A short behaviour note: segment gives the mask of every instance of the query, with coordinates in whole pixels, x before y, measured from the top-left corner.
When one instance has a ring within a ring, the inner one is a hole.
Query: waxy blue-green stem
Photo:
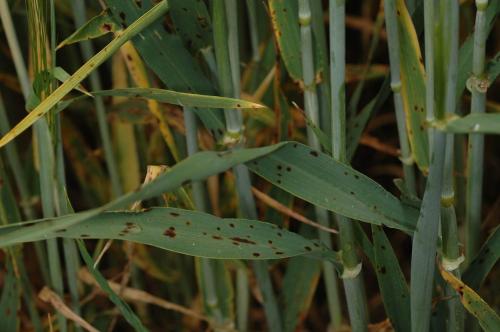
[[[215,274],[210,260],[206,258],[199,258],[200,262],[200,266],[203,271],[203,279],[202,281],[204,289],[205,302],[213,314],[214,318],[217,323],[223,324],[223,316],[219,307],[219,302],[216,291]],[[187,152],[189,156],[198,152],[197,127],[196,118],[194,112],[189,107],[184,107],[184,120],[186,131],[186,138]],[[192,186],[193,198],[194,204],[197,210],[206,212],[207,211],[203,181],[193,181]]]
[[[409,194],[416,195],[416,185],[413,161],[407,136],[406,119],[401,91],[400,66],[400,51],[398,30],[395,3],[393,0],[386,0],[384,8],[385,10],[386,24],[388,39],[389,56],[391,75],[391,87],[393,94],[400,146],[402,165],[403,163],[404,181]]]
[[[312,20],[309,0],[299,0],[299,18],[301,38],[301,51],[302,67],[304,90],[304,108],[307,116],[315,126],[319,126],[319,117],[320,119],[317,91],[315,80],[315,74],[312,37],[311,18]],[[340,303],[338,291],[338,281],[332,264],[327,262],[323,262],[323,269],[326,292],[330,316],[333,328],[339,328],[341,324],[341,320]],[[319,223],[325,226],[329,226],[329,214],[325,209],[315,206],[315,211],[316,217]],[[308,144],[313,148],[317,150],[321,150],[321,146],[317,137],[311,127],[307,127],[307,136]],[[325,232],[319,231],[319,237],[322,243],[331,248],[331,236]]]
[[[106,113],[104,104],[102,97],[94,96],[98,126],[101,140],[103,145],[103,149],[108,173],[110,177],[113,196],[118,198],[122,193],[122,187],[120,183],[118,170],[112,146],[108,124],[106,118]],[[83,1],[73,0],[71,2],[75,24],[78,28],[87,22],[86,15],[85,16],[86,10],[85,4]],[[85,61],[91,58],[95,53],[91,41],[81,41],[80,46],[81,52]],[[93,71],[89,74],[90,86],[93,91],[97,91],[102,90],[101,82],[97,71]]]
[[[214,36],[219,84],[222,95],[239,98],[240,94],[240,67],[237,16],[237,2],[233,0],[213,0],[213,12]],[[282,331],[282,323],[268,269],[267,261],[254,261],[253,266],[257,281],[264,298],[264,308],[266,316],[269,331]],[[237,165],[233,170],[235,175],[240,211],[244,218],[257,219],[255,200],[251,192],[251,181],[248,169],[243,165]],[[237,149],[243,147],[244,143],[243,132],[243,117],[240,110],[225,110],[226,131],[225,143]],[[243,312],[238,309],[238,313]]]
[[[330,24],[330,48],[331,92],[332,122],[332,149],[334,159],[341,162],[346,162],[346,134],[345,75],[345,1],[339,0],[331,0],[329,12]],[[337,215],[336,217],[340,233],[341,256],[345,272],[343,276],[343,280],[349,314],[350,321],[353,331],[366,331],[368,327],[368,313],[361,272],[361,262],[356,253],[356,247],[352,222],[343,216]]]
[[[454,152],[454,134],[447,134],[446,139],[443,182],[441,198],[442,262],[443,267],[447,270],[452,272],[456,277],[460,278],[460,263],[464,260],[460,253],[456,214],[454,205],[455,201],[454,180],[453,172]],[[445,111],[448,115],[452,115],[456,113],[456,91],[458,68],[459,26],[459,4],[454,0],[448,0],[444,6],[444,23],[441,35],[443,39],[443,43],[447,43],[448,59],[446,87]],[[445,291],[447,295],[452,298],[447,302],[449,315],[447,327],[449,332],[458,332],[463,331],[464,325],[464,312],[458,295],[454,289],[448,285]]]
[[[484,142],[484,135],[473,133],[469,135],[467,166],[466,221],[467,230],[466,233],[466,259],[468,263],[475,255],[478,252],[480,235],[482,198],[483,178]],[[484,90],[480,88],[481,82],[485,79],[484,75],[485,59],[485,49],[488,30],[486,24],[486,9],[488,5],[488,0],[477,0],[476,3],[477,10],[474,34],[474,41],[472,65],[472,75],[469,79],[468,86],[471,91],[471,113],[481,113],[485,112],[486,95]]]
[[[435,104],[434,99],[434,29],[435,21],[434,23],[435,2],[426,0],[424,3],[424,32],[425,54],[426,84],[426,121],[430,124],[434,119],[434,108]],[[433,129],[429,128],[428,131],[428,141],[432,143],[432,137]],[[431,143],[430,146],[429,153],[431,153],[432,145]]]

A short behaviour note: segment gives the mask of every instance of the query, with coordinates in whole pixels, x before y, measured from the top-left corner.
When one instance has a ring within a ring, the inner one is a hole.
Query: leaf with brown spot
[[[483,329],[488,332],[493,332],[500,331],[500,318],[496,312],[474,291],[451,273],[444,270],[440,265],[440,271],[443,278],[446,282],[456,290],[465,309],[474,316],[475,316]]]

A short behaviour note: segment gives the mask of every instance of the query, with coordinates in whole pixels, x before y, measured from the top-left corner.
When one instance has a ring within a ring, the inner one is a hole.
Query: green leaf
[[[138,212],[107,212],[94,216],[74,225],[56,230],[48,230],[43,234],[34,234],[29,237],[30,227],[34,225],[41,227],[59,222],[63,217],[18,224],[8,227],[9,232],[23,230],[28,236],[24,238],[22,242],[28,242],[59,237],[65,238],[94,239],[120,239],[149,245],[175,252],[198,257],[225,259],[277,259],[302,255],[306,255],[318,258],[323,258],[327,249],[314,242],[272,224],[255,220],[235,219],[223,219],[206,213],[174,208],[153,208]],[[7,228],[3,227],[0,232],[4,233]]]
[[[183,39],[185,44],[192,50],[197,51],[212,44],[212,37],[211,30],[212,28],[210,16],[204,2],[195,0],[170,0],[170,10],[169,12],[178,35]]]
[[[300,35],[298,17],[298,5],[296,0],[272,0],[268,1],[274,34],[277,41],[281,56],[291,77],[295,80],[302,80],[302,76],[300,40]]]
[[[161,102],[173,104],[188,107],[211,108],[236,109],[248,109],[265,108],[265,106],[249,101],[225,97],[214,96],[186,93],[162,89],[150,88],[126,88],[122,89],[106,90],[92,92],[93,95],[100,96],[116,96],[141,98],[152,99]]]
[[[143,16],[138,19],[105,47],[90,59],[81,67],[67,80],[61,85],[50,95],[45,99],[31,112],[24,118],[12,129],[0,139],[0,147],[5,145],[32,125],[36,121],[43,116],[73,89],[79,85],[88,75],[119,49],[122,45],[164,14],[168,8],[167,2],[164,0],[157,5]]]
[[[56,222],[52,220],[46,220],[43,224],[31,223],[24,223],[25,226],[30,226],[29,229],[18,229],[0,228],[0,245],[5,247],[17,243],[25,242],[28,239],[38,238],[44,235],[79,223],[89,218],[94,217],[107,210],[114,210],[125,207],[132,204],[136,201],[152,198],[173,190],[179,187],[187,181],[193,181],[202,180],[212,175],[225,171],[238,164],[254,159],[281,148],[284,144],[278,144],[261,148],[247,149],[242,149],[237,151],[219,152],[210,151],[197,153],[175,165],[170,171],[157,177],[148,184],[141,187],[135,191],[122,196],[115,200],[98,208],[74,214],[68,215],[58,218]]]
[[[298,143],[289,142],[280,149],[246,164],[252,171],[284,190],[313,204],[350,218],[378,225],[384,224],[390,227],[409,231],[413,230],[418,216],[418,211],[411,207],[403,205],[399,200],[370,178],[348,166],[333,160],[330,156],[313,150],[305,145]]]
[[[493,84],[500,73],[500,52],[496,52],[498,53],[494,56],[494,58],[489,61],[486,66],[486,70],[488,82],[489,85]]]
[[[215,95],[215,90],[213,85],[203,73],[200,67],[193,57],[183,45],[182,41],[179,36],[167,32],[161,22],[158,22],[143,30],[139,36],[133,39],[133,43],[144,60],[145,64],[151,69],[168,88],[177,91]],[[151,0],[132,1],[114,0],[105,0],[113,15],[113,17],[123,25],[128,25],[145,12],[153,5]],[[207,129],[216,130],[224,130],[225,126],[222,116],[222,112],[218,110],[194,110]]]
[[[402,85],[401,90],[406,118],[406,128],[413,157],[418,167],[424,174],[427,173],[429,165],[429,145],[427,135],[425,128],[425,73],[417,35],[413,23],[403,0],[398,0],[396,3],[400,45],[401,75],[401,81]]]
[[[370,118],[378,111],[390,94],[390,77],[387,75],[380,89],[375,97],[367,104],[363,108],[358,114],[347,119],[347,144],[346,151],[348,160],[351,160],[359,144],[360,139],[367,125]]]
[[[474,113],[463,117],[453,116],[448,118],[443,121],[435,122],[431,124],[434,127],[445,132],[461,134],[466,133],[491,134],[500,134],[500,114],[483,113],[479,114]]]
[[[410,295],[407,283],[402,272],[395,254],[390,242],[381,227],[376,226],[372,226],[372,232],[374,244],[375,264],[375,269],[379,286],[382,296],[384,306],[392,325],[396,331],[411,331],[410,320]]]
[[[10,257],[8,256],[3,275],[2,274],[3,279],[2,292],[0,299],[0,331],[11,332],[17,332],[20,320],[18,316],[18,311],[20,308],[20,294],[19,283],[15,275]]]
[[[230,326],[234,326],[234,291],[230,273],[225,265],[226,261],[216,260],[212,260],[196,258],[195,263],[197,280],[204,306],[204,310],[208,316],[212,318],[212,328],[215,330],[222,330],[226,329]],[[214,281],[210,290],[207,288],[211,287],[203,282],[207,279]],[[238,261],[245,267],[242,262]],[[215,277],[208,277],[212,275]],[[215,303],[215,298],[217,302]]]
[[[85,246],[84,242],[80,240],[77,242],[81,255],[91,274],[92,274],[102,290],[107,294],[109,298],[119,309],[123,316],[132,327],[137,331],[143,332],[148,331],[143,325],[140,320],[127,303],[122,300],[112,289],[109,285],[107,281],[104,277],[94,266],[94,262],[91,257]]]
[[[107,34],[111,32],[115,32],[120,30],[120,26],[116,22],[110,15],[109,10],[104,10],[98,15],[92,18],[91,19],[63,41],[57,46],[57,50],[65,46],[78,42],[97,38]]]
[[[298,257],[293,259],[288,263],[286,273],[283,282],[283,287],[282,302],[284,306],[284,312],[283,316],[284,324],[284,331],[291,332],[296,331],[300,323],[306,316],[315,292],[321,272],[322,263],[318,261],[309,259],[305,257]]]
[[[497,227],[484,244],[475,258],[467,268],[462,278],[464,282],[472,288],[478,290],[488,274],[495,265],[500,257],[500,227]]]
[[[500,330],[500,318],[494,310],[474,291],[451,273],[441,269],[441,274],[445,280],[451,286],[458,292],[461,301],[466,310],[474,316],[476,317],[481,327],[487,332],[495,332]]]

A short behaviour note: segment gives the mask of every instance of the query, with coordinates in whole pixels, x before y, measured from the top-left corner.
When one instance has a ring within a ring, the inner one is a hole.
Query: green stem
[[[469,139],[467,159],[467,181],[466,204],[466,258],[467,262],[471,261],[478,251],[479,247],[481,220],[482,192],[483,186],[484,135],[474,133],[469,135]],[[471,113],[481,113],[485,112],[486,95],[484,91],[478,88],[478,82],[484,78],[485,50],[485,46],[488,32],[486,18],[486,9],[488,5],[488,0],[476,0],[476,5],[477,9],[474,36],[474,41],[472,65],[472,75],[469,79],[471,92]]]
[[[434,29],[435,21],[434,23],[435,1],[424,1],[424,16],[425,58],[426,80],[426,119],[429,124],[434,120],[434,108],[435,104],[434,99],[434,83],[435,79],[434,70]],[[432,142],[433,129],[429,128],[428,131],[428,141]],[[431,149],[428,153],[432,153]]]
[[[215,275],[212,263],[210,259],[203,258],[199,258],[202,271],[203,280],[202,281],[204,292],[204,299],[208,308],[213,315],[216,322],[221,325],[223,324],[224,318],[219,306],[218,295],[216,291]],[[196,118],[194,112],[190,109],[184,106],[184,119],[186,130],[186,140],[188,156],[189,156],[198,152],[197,127]],[[207,212],[207,207],[205,201],[205,194],[203,182],[199,181],[193,181],[192,184],[193,196],[194,204],[197,210]]]
[[[341,162],[346,162],[346,130],[345,123],[346,119],[345,100],[345,1],[340,0],[331,0],[329,13],[330,19],[330,64],[331,74],[332,134],[332,149],[334,159]],[[349,219],[339,215],[336,215],[339,228],[342,259],[345,271],[343,275],[344,288],[346,295],[350,321],[353,331],[366,331],[368,327],[368,316],[366,300],[363,287],[361,271],[361,262],[355,251],[356,246],[352,223]]]
[[[240,82],[239,53],[237,17],[237,2],[230,0],[215,0],[213,4],[214,18],[213,17],[215,47],[218,70],[218,77],[222,95],[239,98],[240,92]],[[253,261],[253,267],[258,283],[264,298],[264,305],[269,331],[282,331],[282,324],[275,296],[266,261]],[[235,176],[241,214],[246,218],[257,219],[256,206],[251,190],[251,182],[249,172],[245,165],[238,165],[233,169]],[[242,136],[243,130],[243,118],[240,110],[226,110],[225,114],[227,131],[226,142],[235,146],[236,149],[243,146]]]
[[[23,94],[25,101],[28,99],[31,88],[30,83],[25,64],[19,45],[8,6],[6,0],[0,0],[0,15],[8,43],[12,56],[17,75],[21,85],[21,90]],[[14,174],[15,179],[21,198],[21,204],[25,217],[29,220],[33,220],[35,215],[31,203],[31,197],[26,184],[24,175],[21,173],[22,169],[20,160],[17,153],[14,143],[6,147],[6,152],[8,161]],[[42,242],[34,242],[35,250],[44,282],[49,283],[49,276],[47,259],[45,249]],[[2,102],[0,106],[1,111],[0,120],[2,135],[9,131],[10,127],[5,109]]]
[[[118,198],[122,193],[122,188],[120,182],[118,169],[112,146],[109,129],[106,118],[106,113],[104,103],[101,97],[95,95],[94,100],[96,108],[97,121],[104,152],[108,173],[109,173],[112,187],[113,196]],[[82,1],[72,0],[71,4],[76,27],[79,27],[86,23],[86,12],[85,3]],[[80,46],[81,52],[85,61],[88,61],[95,54],[91,41],[81,41]],[[102,87],[98,72],[92,71],[89,76],[91,89],[94,91],[100,91]]]
[[[395,4],[395,0],[385,0],[385,14],[388,39],[389,56],[391,75],[391,88],[393,92],[397,123],[401,154],[401,159],[403,166],[405,185],[409,193],[416,195],[416,187],[415,174],[413,166],[413,159],[411,153],[407,135],[406,122],[402,97],[401,92],[400,65],[400,51],[397,21]]]
[[[447,134],[445,152],[443,184],[441,199],[442,252],[443,252],[442,262],[445,269],[455,274],[455,276],[460,277],[460,272],[459,268],[460,264],[463,260],[463,256],[460,255],[456,214],[454,206],[455,199],[453,170],[454,154],[454,134]],[[459,5],[455,0],[450,0],[446,2],[445,19],[445,23],[443,31],[443,40],[449,41],[448,50],[448,61],[446,87],[446,114],[451,115],[456,114],[456,93],[458,62],[459,32]],[[449,315],[447,328],[449,332],[459,332],[464,330],[464,312],[460,302],[460,298],[450,285],[446,285],[446,293],[452,295],[452,299],[447,302]]]
[[[256,4],[255,0],[246,0],[248,15],[248,19],[250,35],[250,39],[252,52],[252,60],[255,64],[260,61],[260,57],[258,35],[257,21]]]
[[[312,121],[313,125],[318,126],[320,118],[317,91],[314,76],[315,71],[314,65],[312,35],[311,22],[312,18],[309,0],[299,0],[299,18],[301,38],[301,49],[302,67],[304,87],[304,107],[307,117]],[[326,292],[330,317],[333,328],[339,328],[341,324],[341,320],[340,303],[338,291],[338,281],[332,264],[327,262],[323,262],[323,269]],[[328,212],[324,209],[315,206],[315,211],[316,217],[319,223],[328,227],[330,222]],[[315,149],[320,150],[321,146],[317,137],[312,128],[307,126],[307,134],[308,144]],[[331,248],[331,236],[325,232],[319,231],[319,235],[320,241]]]

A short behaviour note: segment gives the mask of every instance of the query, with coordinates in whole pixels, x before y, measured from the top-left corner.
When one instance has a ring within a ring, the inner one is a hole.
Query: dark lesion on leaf
[[[175,229],[175,227],[170,227],[163,233],[166,237],[167,236],[171,238],[175,238],[176,234]]]

